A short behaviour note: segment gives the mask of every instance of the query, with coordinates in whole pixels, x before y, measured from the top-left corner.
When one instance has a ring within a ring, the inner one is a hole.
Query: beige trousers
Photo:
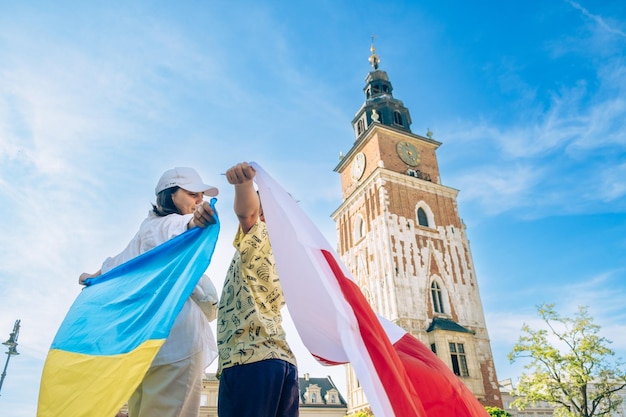
[[[198,417],[201,397],[202,379],[204,372],[203,352],[199,352],[189,358],[170,364],[151,367],[142,382],[132,395],[128,403],[129,407],[129,417]]]

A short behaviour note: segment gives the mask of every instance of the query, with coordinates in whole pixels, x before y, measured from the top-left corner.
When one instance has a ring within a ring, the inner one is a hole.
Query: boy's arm
[[[254,169],[245,162],[236,165],[227,170],[226,177],[229,183],[234,185],[235,189],[234,206],[235,213],[238,217],[243,232],[247,233],[258,220],[260,213],[260,202],[259,197],[253,185],[253,179],[256,173]]]

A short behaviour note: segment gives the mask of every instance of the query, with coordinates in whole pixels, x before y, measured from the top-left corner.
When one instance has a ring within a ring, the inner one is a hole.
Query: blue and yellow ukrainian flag
[[[175,319],[200,278],[207,268],[215,248],[219,231],[219,222],[204,229],[195,228],[90,281],[74,302],[61,325],[52,344],[44,365],[40,388],[37,417],[71,416],[76,417],[114,416],[139,384],[169,333]]]

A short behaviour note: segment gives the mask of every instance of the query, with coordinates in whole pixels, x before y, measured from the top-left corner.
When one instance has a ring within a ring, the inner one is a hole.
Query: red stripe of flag
[[[394,349],[379,321],[356,284],[345,276],[331,252],[321,249],[322,253],[334,274],[345,298],[353,309],[363,341],[375,367],[375,371],[380,379],[396,416],[403,416],[426,417],[427,415],[414,389],[410,379],[400,359]]]
[[[489,417],[489,415],[473,394],[465,385],[430,349],[410,334],[407,333],[393,345],[425,409],[429,417]]]

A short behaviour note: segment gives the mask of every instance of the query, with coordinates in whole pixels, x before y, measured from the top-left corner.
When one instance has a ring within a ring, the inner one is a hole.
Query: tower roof
[[[430,325],[426,331],[430,332],[434,330],[444,330],[457,332],[468,333],[474,333],[474,332],[449,319],[438,317],[434,317]]]
[[[310,377],[309,374],[305,374],[304,377],[299,377],[299,383],[301,407],[312,407],[310,406],[318,407],[322,406],[339,408],[346,407],[347,403],[335,385],[330,376],[324,378],[316,377]],[[307,403],[305,400],[305,394],[310,386],[315,386],[319,388],[321,397],[320,402],[315,404]],[[337,403],[330,403],[325,400],[328,391],[335,389],[337,392]]]
[[[371,54],[368,60],[372,67],[365,80],[366,84],[363,90],[364,91],[366,100],[357,113],[352,123],[355,130],[355,134],[357,139],[374,123],[378,123],[408,132],[410,133],[411,118],[408,110],[401,101],[393,97],[393,87],[386,72],[380,69],[379,70],[380,58],[377,54],[373,42],[370,49]]]

